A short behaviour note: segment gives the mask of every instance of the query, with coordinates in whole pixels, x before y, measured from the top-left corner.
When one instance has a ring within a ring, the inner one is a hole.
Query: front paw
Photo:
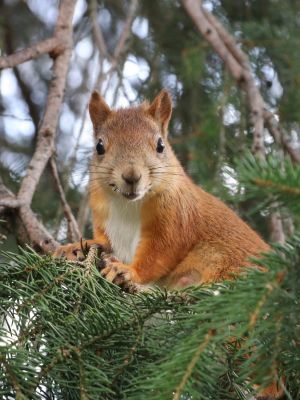
[[[114,284],[120,286],[124,290],[128,292],[133,293],[137,291],[138,286],[135,281],[135,275],[134,270],[130,267],[125,265],[121,262],[114,256],[109,256],[104,258],[105,264],[105,268],[101,271],[101,275]]]
[[[81,248],[80,243],[73,243],[71,244],[63,245],[58,247],[54,252],[52,257],[59,258],[66,258],[67,260],[76,261],[82,261],[86,258]]]

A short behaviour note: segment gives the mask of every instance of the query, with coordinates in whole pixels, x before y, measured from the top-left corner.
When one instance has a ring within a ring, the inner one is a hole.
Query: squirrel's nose
[[[122,173],[122,178],[127,184],[132,185],[138,183],[141,178],[141,174],[135,173],[137,172],[132,171],[131,173],[125,173],[127,174]]]

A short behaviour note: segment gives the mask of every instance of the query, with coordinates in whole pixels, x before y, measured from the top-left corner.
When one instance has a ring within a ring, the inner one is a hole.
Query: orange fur
[[[132,262],[126,265],[119,261],[114,271],[126,271],[131,280],[140,284],[154,283],[169,288],[218,281],[229,278],[240,272],[243,266],[251,266],[247,258],[266,251],[270,248],[255,232],[221,201],[194,184],[186,174],[173,152],[167,140],[167,127],[171,114],[171,102],[169,94],[163,90],[150,105],[146,102],[137,107],[112,111],[97,92],[92,93],[89,109],[94,128],[96,142],[101,138],[106,150],[104,156],[94,155],[91,169],[90,204],[93,216],[94,240],[107,246],[111,244],[106,229],[111,204],[115,197],[120,197],[129,190],[134,191],[133,186],[140,186],[145,191],[140,200],[140,239]],[[125,172],[133,177],[141,176],[141,183],[127,185],[121,178]],[[164,154],[160,155],[156,152],[156,143],[159,137],[163,138],[166,147]],[[116,187],[120,193],[113,193],[110,186]],[[151,178],[151,168],[157,168],[154,173]],[[110,266],[103,274],[109,274]],[[111,280],[115,279],[110,272]]]
[[[101,272],[107,279],[118,284],[127,281],[139,284],[154,284],[169,288],[181,288],[186,286],[229,279],[240,273],[245,266],[253,267],[248,258],[252,256],[257,256],[262,252],[268,251],[269,247],[255,232],[221,201],[194,184],[186,174],[173,152],[167,140],[167,128],[172,108],[170,96],[166,91],[162,91],[150,105],[146,102],[137,107],[112,111],[97,92],[92,93],[89,109],[94,128],[95,144],[100,140],[105,150],[105,155],[94,154],[91,167],[90,198],[93,220],[94,239],[86,244],[98,243],[112,248],[113,252],[118,252],[118,239],[114,244],[109,236],[110,229],[115,229],[114,234],[119,234],[110,217],[113,203],[122,219],[130,207],[135,207],[128,196],[133,196],[136,200],[140,221],[136,229],[139,234],[139,239],[133,258],[128,265],[112,257],[107,259],[106,268]],[[73,258],[74,248],[78,249],[79,243],[60,247],[56,254],[66,254],[68,258]],[[261,393],[261,396],[278,396],[282,393],[275,388],[275,383]],[[157,151],[158,138],[162,138],[165,144],[165,150],[159,155]],[[128,235],[131,230],[131,219],[134,213],[119,223],[127,223]],[[131,179],[132,183],[127,183],[126,179]]]

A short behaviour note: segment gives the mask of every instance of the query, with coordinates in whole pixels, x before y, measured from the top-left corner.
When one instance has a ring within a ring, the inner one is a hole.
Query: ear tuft
[[[148,110],[149,114],[161,125],[163,133],[165,133],[166,135],[168,125],[171,117],[172,111],[172,101],[170,93],[165,89],[163,89],[155,98],[151,104]]]
[[[98,91],[94,90],[92,93],[89,104],[89,111],[90,115],[93,125],[95,132],[103,124],[111,112],[111,110],[103,98],[99,93]]]

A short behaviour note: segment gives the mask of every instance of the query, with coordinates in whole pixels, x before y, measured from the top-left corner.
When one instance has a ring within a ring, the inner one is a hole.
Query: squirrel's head
[[[154,193],[158,192],[169,183],[167,172],[170,172],[176,159],[167,140],[167,130],[172,111],[172,103],[170,95],[166,90],[162,90],[151,104],[144,103],[137,107],[132,107],[125,109],[111,110],[104,100],[97,91],[93,91],[89,105],[89,110],[94,129],[95,145],[94,155],[91,167],[91,185],[99,185],[114,196],[121,196],[130,200],[137,200],[142,198],[148,193]]]

